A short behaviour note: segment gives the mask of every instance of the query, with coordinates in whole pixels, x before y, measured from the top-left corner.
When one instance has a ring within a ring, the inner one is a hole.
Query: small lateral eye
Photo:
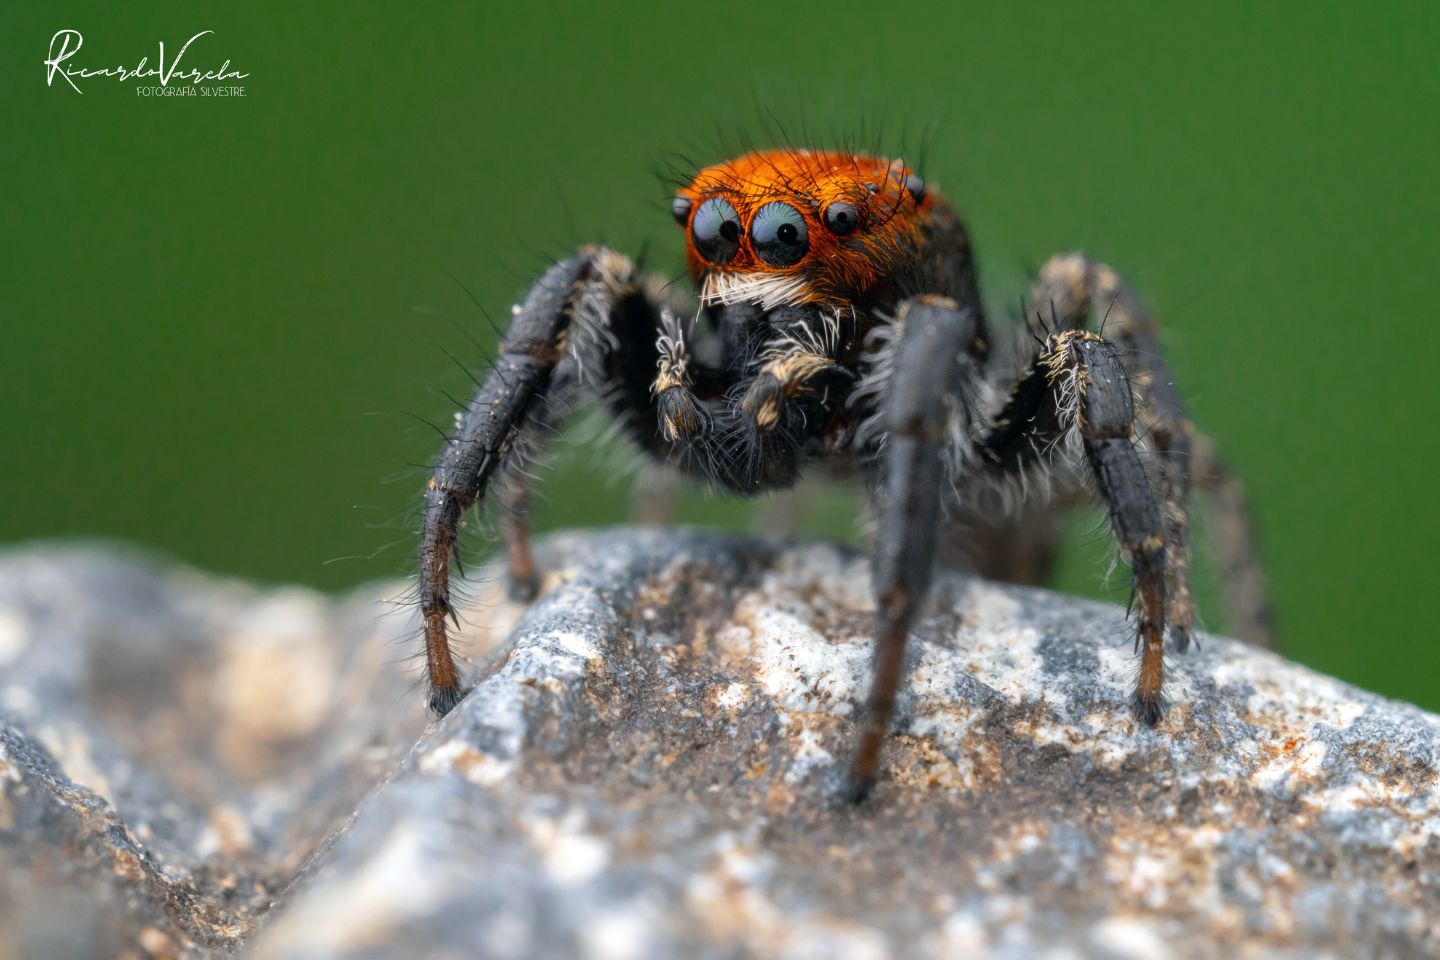
[[[912,173],[905,175],[904,182],[904,187],[912,196],[917,207],[923,201],[926,190],[926,185],[924,180],[917,174]]]
[[[723,198],[713,197],[700,204],[691,223],[691,236],[696,249],[706,260],[721,266],[730,261],[738,250],[742,231],[739,217],[734,207]]]
[[[681,195],[677,195],[672,202],[672,214],[677,223],[684,226],[687,222],[692,205],[692,201],[688,197]]]
[[[844,201],[836,201],[826,207],[823,214],[823,219],[827,228],[831,233],[842,236],[853,233],[858,224],[858,209],[853,205]]]
[[[808,249],[808,230],[804,217],[795,207],[783,202],[776,201],[765,204],[757,211],[751,225],[751,239],[755,252],[766,264],[776,267],[789,267],[802,260]]]

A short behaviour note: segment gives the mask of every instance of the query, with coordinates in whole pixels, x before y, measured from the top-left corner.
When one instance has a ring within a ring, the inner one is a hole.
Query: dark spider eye
[[[695,213],[691,227],[692,236],[695,247],[703,257],[714,264],[721,265],[732,259],[738,249],[742,230],[738,214],[732,205],[724,199],[717,197],[704,201]]]
[[[923,179],[917,175],[913,173],[906,175],[904,181],[904,187],[912,196],[917,206],[923,201],[926,189],[926,185]]]
[[[682,195],[674,198],[672,202],[672,213],[677,223],[683,226],[686,224],[692,206],[692,202],[689,198]]]
[[[826,207],[823,216],[826,227],[834,234],[843,236],[852,233],[858,225],[858,212],[856,207],[848,202],[836,201]]]
[[[779,201],[764,204],[755,215],[751,225],[751,238],[756,254],[766,263],[775,267],[787,267],[798,263],[804,256],[808,248],[808,231],[804,217],[797,209],[785,203]]]

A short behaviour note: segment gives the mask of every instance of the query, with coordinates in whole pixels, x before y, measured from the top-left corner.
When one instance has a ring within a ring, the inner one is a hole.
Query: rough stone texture
[[[424,727],[425,719],[389,641],[407,631],[406,613],[388,618],[377,588],[337,602],[298,588],[263,589],[168,567],[134,550],[44,546],[0,552],[0,957],[192,956],[236,947],[321,841],[395,765]]]
[[[172,572],[157,577],[104,555],[56,551],[13,554],[0,564],[0,855],[0,896],[23,922],[4,920],[0,958],[24,935],[94,945],[97,929],[137,954],[245,947],[252,957],[637,957],[1404,956],[1440,953],[1440,719],[1218,638],[1172,664],[1174,708],[1158,732],[1136,727],[1125,708],[1134,662],[1120,609],[951,575],[940,578],[933,613],[919,627],[884,780],[870,804],[856,810],[834,799],[866,682],[870,604],[865,558],[823,545],[778,546],[690,534],[619,532],[552,539],[545,597],[525,613],[493,599],[470,612],[480,685],[447,720],[426,730],[391,639],[407,633],[405,617],[378,619],[377,589],[334,603],[299,591],[261,591]]]

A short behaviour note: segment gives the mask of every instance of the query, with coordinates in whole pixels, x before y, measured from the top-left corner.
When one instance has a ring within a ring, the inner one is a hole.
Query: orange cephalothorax
[[[951,217],[943,202],[905,163],[847,153],[800,150],[755,152],[705,169],[676,194],[673,210],[677,221],[686,228],[688,264],[705,304],[754,302],[769,310],[783,304],[819,304],[836,307],[862,300],[879,285],[891,283],[920,261],[924,221],[933,216]]]

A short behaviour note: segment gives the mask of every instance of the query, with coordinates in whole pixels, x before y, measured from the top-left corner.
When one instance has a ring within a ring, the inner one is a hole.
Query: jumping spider
[[[1217,554],[1231,598],[1231,630],[1263,643],[1268,638],[1265,603],[1238,488],[1187,420],[1160,349],[1154,320],[1111,268],[1076,254],[1057,255],[1041,269],[1030,298],[1033,324],[1011,350],[996,345],[984,320],[969,237],[945,199],[903,163],[845,153],[784,150],[754,153],[700,171],[672,200],[701,307],[692,322],[681,323],[663,280],[640,275],[630,259],[604,247],[586,247],[548,269],[514,311],[497,359],[441,453],[426,495],[419,587],[432,710],[447,714],[468,690],[447,641],[451,562],[463,514],[504,476],[505,533],[512,589],[533,596],[536,579],[528,542],[526,490],[514,469],[520,448],[551,427],[579,390],[593,391],[644,452],[729,491],[749,496],[791,486],[813,461],[864,475],[873,494],[876,649],[868,713],[851,771],[850,796],[861,800],[873,785],[902,670],[907,633],[927,593],[945,531],[984,545],[979,569],[1025,582],[1042,579],[1051,554],[1050,517],[1091,490],[1106,507],[1115,539],[1132,572],[1140,661],[1132,708],[1151,726],[1161,718],[1166,627],[1180,652],[1189,646],[1195,614],[1187,573],[1188,504],[1192,481],[1215,494]]]

